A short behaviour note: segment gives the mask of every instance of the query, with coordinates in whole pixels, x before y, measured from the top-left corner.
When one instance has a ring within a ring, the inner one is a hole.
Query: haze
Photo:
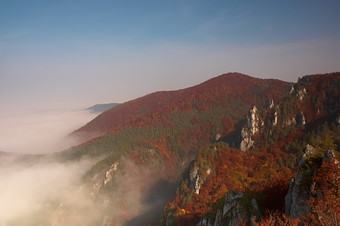
[[[192,86],[224,73],[235,71],[261,78],[275,78],[287,81],[295,81],[303,75],[340,71],[340,2],[333,0],[264,1],[186,0],[161,1],[106,0],[99,1],[89,0],[32,1],[2,0],[0,4],[0,151],[12,153],[8,156],[0,153],[0,225],[98,225],[97,218],[99,210],[82,183],[83,174],[98,160],[82,160],[78,162],[62,163],[52,160],[19,161],[13,153],[45,154],[65,150],[78,142],[64,139],[69,133],[85,124],[96,116],[82,110],[95,104],[108,103],[121,103],[160,90],[174,90]],[[152,202],[144,203],[140,194],[158,182],[146,180],[151,178],[149,168],[136,173],[136,167],[131,165],[132,175],[128,175],[130,179],[117,177],[129,200],[134,216],[151,211],[162,210],[158,197],[152,197]],[[113,204],[110,214],[120,214]],[[67,215],[58,217],[62,212]],[[64,219],[64,223],[57,220]]]
[[[93,119],[96,115],[84,110],[60,109],[46,109],[42,110],[29,111],[27,110],[5,112],[5,111],[0,112],[0,151],[7,152],[29,154],[43,154],[66,150],[70,146],[78,144],[77,140],[67,137],[70,133]]]
[[[82,1],[21,1],[5,0],[0,2],[0,105],[2,109],[15,109],[18,105],[24,108],[41,106],[59,108],[79,106],[90,106],[97,103],[116,102],[124,102],[158,90],[170,90],[183,88],[197,84],[220,74],[235,71],[262,78],[276,78],[294,82],[302,75],[340,71],[340,5],[339,1],[326,0],[274,1],[267,0],[259,1],[207,1],[203,0],[173,1],[135,1],[107,0],[98,2],[90,0]]]

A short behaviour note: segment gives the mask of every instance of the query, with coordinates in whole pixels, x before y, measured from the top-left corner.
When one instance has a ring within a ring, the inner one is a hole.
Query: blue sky
[[[97,103],[112,102],[123,102],[159,90],[172,90],[191,86],[223,73],[237,71],[256,77],[267,78],[276,78],[288,81],[296,81],[298,77],[307,74],[340,71],[340,1],[301,0],[291,1],[253,1],[176,0],[168,1],[159,0],[145,1],[118,0],[80,1],[65,0],[51,1],[0,0],[0,103],[3,107],[14,108],[21,106],[85,106]]]

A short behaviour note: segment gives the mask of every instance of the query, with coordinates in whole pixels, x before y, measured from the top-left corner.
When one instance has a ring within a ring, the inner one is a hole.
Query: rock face
[[[253,146],[254,142],[252,139],[252,136],[256,134],[259,130],[259,122],[260,122],[257,108],[255,107],[257,106],[253,106],[249,111],[247,118],[247,126],[246,128],[242,128],[241,133],[241,138],[240,149],[241,151],[245,151],[249,149]]]
[[[199,194],[199,193],[201,186],[200,178],[198,173],[199,167],[198,167],[194,165],[190,167],[189,177],[190,179],[190,183],[189,187],[194,190],[195,194]]]
[[[311,159],[315,153],[315,149],[310,145],[307,144],[306,149],[305,147],[304,153],[299,162],[299,167],[295,179],[293,178],[291,179],[289,189],[287,194],[285,198],[285,211],[288,216],[292,217],[297,218],[310,211],[310,207],[306,203],[312,196],[312,191],[314,190],[315,184],[312,179],[316,172],[319,166],[311,163]],[[328,150],[324,152],[322,161],[327,161],[335,156],[333,151]]]
[[[223,217],[222,222],[223,220],[226,224],[224,225],[237,225],[238,223],[242,222],[242,215],[240,211],[239,207],[241,204],[241,200],[244,195],[242,192],[234,193],[233,191],[229,191],[226,197],[225,202],[223,208],[223,213],[222,211]]]
[[[113,172],[115,172],[116,171],[119,164],[117,161],[113,163],[110,168],[105,174],[105,177],[104,184],[106,184],[111,181],[113,176]]]
[[[253,106],[250,110],[248,114],[247,121],[247,125],[250,132],[251,137],[259,131],[259,119],[256,106]]]
[[[240,145],[240,149],[241,151],[245,151],[249,149],[253,146],[254,142],[252,139],[251,135],[249,134],[248,130],[247,130],[244,128],[242,128],[241,133],[241,140],[242,138]]]
[[[297,218],[303,214],[309,212],[311,208],[304,202],[310,199],[312,194],[310,188],[313,183],[305,178],[315,174],[317,166],[312,167],[307,164],[307,160],[314,154],[315,150],[311,145],[307,144],[306,149],[305,147],[304,153],[300,160],[298,170],[295,179],[293,178],[291,179],[289,189],[287,194],[285,198],[285,205],[286,207],[285,212],[291,217]],[[306,175],[305,171],[308,169],[311,170],[311,175]]]
[[[296,96],[298,97],[300,101],[302,101],[306,95],[307,93],[305,88],[301,89],[303,90],[297,90]]]
[[[253,220],[260,217],[260,210],[258,206],[257,202],[253,197],[250,204],[251,208],[249,217],[246,216],[247,214],[242,213],[241,208],[242,203],[242,199],[244,195],[242,192],[237,192],[229,191],[225,199],[224,205],[222,209],[218,210],[215,216],[208,218],[204,218],[196,225],[201,226],[232,226],[237,225],[243,222]]]
[[[272,121],[273,126],[277,125],[278,121],[278,114],[275,110],[274,115]]]

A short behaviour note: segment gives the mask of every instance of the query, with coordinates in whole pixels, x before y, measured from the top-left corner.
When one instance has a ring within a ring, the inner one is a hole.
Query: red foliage
[[[245,106],[251,105],[258,102],[263,96],[274,99],[276,101],[284,96],[290,85],[286,82],[270,79],[260,79],[254,78],[238,73],[230,73],[216,77],[196,86],[190,88],[174,91],[156,92],[120,105],[101,114],[83,127],[72,133],[73,136],[83,137],[84,141],[113,132],[116,132],[127,126],[140,127],[146,127],[150,126],[154,123],[166,125],[169,120],[170,113],[180,111],[192,111],[193,102],[199,111],[205,111],[209,110],[209,105],[222,106],[220,107],[231,108],[230,104],[230,100],[243,102]],[[262,96],[255,95],[248,90],[258,89],[262,91]]]
[[[340,221],[340,165],[337,159],[332,159],[328,161],[324,161],[322,167],[317,171],[317,175],[313,178],[316,183],[315,188],[313,192],[315,196],[308,202],[312,210],[304,219],[312,224],[319,225],[339,225]]]
[[[194,195],[191,201],[182,206],[182,199],[184,194],[179,194],[171,204],[175,206],[178,210],[184,210],[182,214],[177,218],[186,223],[181,225],[195,225],[203,215],[212,210],[218,201],[224,198],[229,190],[238,191],[245,191],[245,188],[251,188],[256,194],[260,194],[264,198],[260,201],[263,207],[271,211],[283,210],[284,198],[287,192],[289,185],[289,178],[295,174],[295,171],[288,168],[279,168],[275,162],[280,158],[288,154],[281,151],[279,149],[269,150],[264,149],[256,152],[247,153],[234,149],[223,149],[215,160],[209,160],[214,163],[215,169],[215,174],[210,175],[201,187],[199,195]],[[200,161],[207,161],[205,158]],[[189,189],[186,193],[190,191]]]

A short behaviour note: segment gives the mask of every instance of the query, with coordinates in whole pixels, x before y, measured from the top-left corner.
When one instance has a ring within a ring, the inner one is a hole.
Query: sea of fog
[[[84,222],[89,225],[94,224],[94,219],[92,219],[90,214],[83,214],[91,212],[95,214],[96,206],[85,191],[81,183],[81,179],[83,175],[95,162],[95,160],[84,160],[76,162],[63,163],[51,160],[36,160],[35,156],[26,159],[15,153],[30,154],[46,154],[64,150],[71,146],[76,144],[77,140],[65,139],[71,132],[85,124],[96,116],[96,115],[84,110],[37,110],[33,111],[0,111],[0,151],[12,153],[8,155],[0,152],[0,226],[5,225],[84,225]],[[66,211],[73,211],[69,217],[59,216]],[[66,219],[66,222],[60,222],[60,219]]]
[[[52,110],[42,109],[44,110],[0,111],[0,151],[31,154],[42,154],[65,150],[78,142],[76,140],[66,139],[67,135],[76,129],[84,125],[95,117],[97,115],[85,110],[56,109]]]

